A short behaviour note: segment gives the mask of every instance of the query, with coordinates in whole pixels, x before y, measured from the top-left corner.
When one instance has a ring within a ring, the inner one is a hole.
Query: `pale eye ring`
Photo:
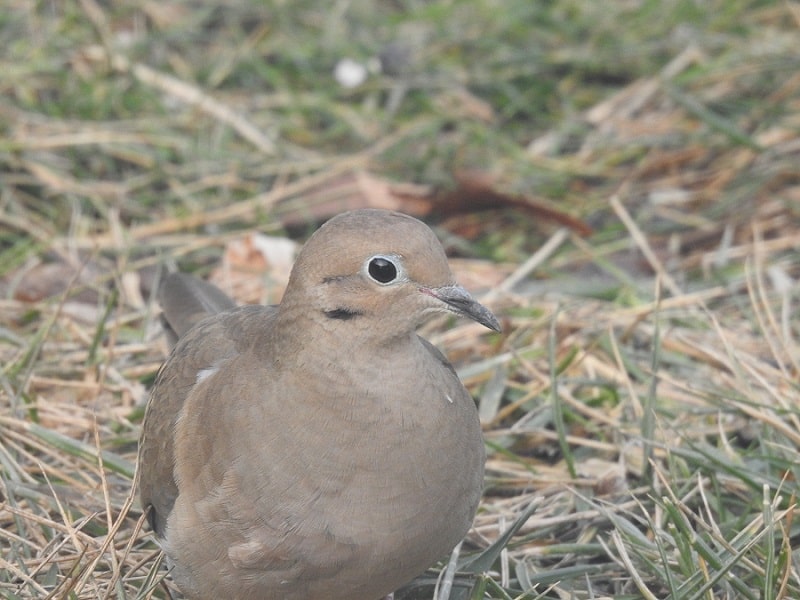
[[[381,284],[389,284],[397,278],[398,272],[396,265],[390,260],[385,257],[380,256],[376,256],[369,261],[368,266],[368,272],[371,278]]]
[[[388,285],[394,283],[403,277],[403,272],[399,257],[383,255],[375,255],[368,259],[365,265],[365,273],[375,282],[382,285]]]

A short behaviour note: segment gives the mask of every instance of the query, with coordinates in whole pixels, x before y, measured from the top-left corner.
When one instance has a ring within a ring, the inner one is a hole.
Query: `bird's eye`
[[[371,278],[377,282],[383,284],[387,284],[393,281],[397,278],[398,274],[397,266],[388,258],[380,256],[376,256],[369,261],[367,270]]]

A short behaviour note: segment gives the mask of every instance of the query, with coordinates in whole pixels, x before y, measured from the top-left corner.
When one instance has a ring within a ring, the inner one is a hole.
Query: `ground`
[[[503,333],[491,333],[469,322],[442,319],[422,331],[449,356],[479,405],[488,452],[485,494],[475,524],[454,560],[457,575],[443,563],[396,596],[405,599],[432,599],[437,578],[440,598],[565,598],[775,599],[800,597],[796,495],[800,454],[800,287],[800,56],[797,51],[800,6],[797,2],[518,0],[413,1],[286,2],[10,1],[0,15],[0,546],[0,596],[11,598],[165,598],[170,585],[131,491],[143,406],[165,350],[152,291],[164,269],[180,268],[217,281],[241,302],[278,301],[295,248],[328,216],[354,206],[386,206],[414,214],[433,226],[445,245],[459,279],[501,318]]]

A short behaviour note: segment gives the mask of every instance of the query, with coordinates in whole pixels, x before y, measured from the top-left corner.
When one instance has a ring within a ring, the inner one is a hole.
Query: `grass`
[[[0,596],[11,598],[165,598],[172,588],[130,493],[144,402],[164,351],[151,292],[163,264],[227,279],[240,301],[275,298],[281,283],[280,267],[256,277],[246,241],[254,230],[302,241],[319,221],[351,204],[390,202],[433,223],[453,256],[457,275],[503,318],[503,335],[484,333],[470,324],[436,322],[424,330],[454,361],[480,408],[489,453],[484,501],[460,553],[396,595],[403,599],[440,598],[533,598],[786,599],[799,597],[797,499],[800,458],[800,325],[796,317],[800,274],[800,81],[796,48],[800,11],[796,4],[743,0],[594,3],[587,0],[339,3],[324,11],[314,2],[175,3],[10,0],[0,16],[0,443]],[[388,70],[351,89],[339,86],[331,75],[341,57],[373,64],[382,55]]]

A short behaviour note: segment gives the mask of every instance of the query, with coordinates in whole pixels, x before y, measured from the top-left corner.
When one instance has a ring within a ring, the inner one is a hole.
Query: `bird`
[[[141,503],[178,588],[189,600],[377,600],[387,597],[452,551],[470,529],[482,493],[485,453],[476,404],[443,354],[416,331],[434,313],[449,313],[467,318],[499,333],[499,320],[455,281],[442,245],[427,224],[405,214],[379,209],[360,209],[333,216],[310,237],[298,255],[279,306],[237,305],[218,288],[191,275],[175,272],[165,277],[158,295],[169,336],[175,344],[156,377],[145,411],[139,450],[137,476]]]

